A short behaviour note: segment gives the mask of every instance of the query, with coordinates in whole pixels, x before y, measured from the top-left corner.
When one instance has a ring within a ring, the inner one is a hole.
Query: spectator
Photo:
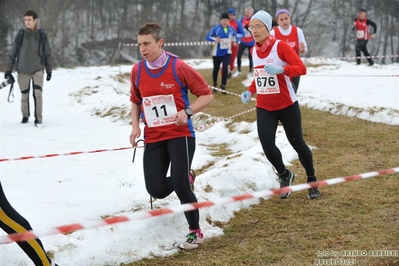
[[[21,92],[21,103],[22,119],[21,123],[28,123],[30,114],[29,103],[30,82],[32,81],[35,116],[35,126],[42,127],[43,119],[42,108],[43,102],[42,98],[43,88],[43,72],[45,68],[47,75],[46,80],[50,81],[52,74],[52,63],[50,46],[46,34],[43,29],[37,29],[38,16],[36,12],[32,10],[27,10],[24,15],[25,29],[21,29],[14,41],[10,52],[8,53],[7,66],[5,74],[6,79],[15,80],[11,73],[15,64],[18,74],[18,82]]]

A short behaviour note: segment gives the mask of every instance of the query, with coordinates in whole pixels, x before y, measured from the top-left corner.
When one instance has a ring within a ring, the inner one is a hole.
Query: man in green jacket
[[[30,82],[32,81],[34,105],[35,126],[39,127],[43,127],[42,107],[43,77],[45,68],[47,75],[46,80],[50,81],[52,74],[52,68],[51,49],[46,34],[42,28],[38,29],[36,26],[38,19],[37,13],[32,10],[27,10],[24,15],[24,20],[26,28],[20,30],[13,43],[11,50],[8,54],[7,61],[7,68],[4,77],[9,80],[14,80],[12,73],[14,66],[18,74],[18,82],[21,92],[21,109],[23,118],[21,123],[28,123],[30,114],[29,105]]]

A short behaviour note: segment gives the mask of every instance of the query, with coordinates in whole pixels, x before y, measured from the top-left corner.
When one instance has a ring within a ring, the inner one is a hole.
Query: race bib
[[[220,41],[220,48],[223,49],[229,49],[231,46],[231,42],[229,38],[221,38]]]
[[[356,37],[359,39],[364,38],[365,34],[366,33],[362,30],[357,30],[356,33]]]
[[[173,117],[177,112],[176,106],[173,94],[168,95],[159,95],[147,97],[143,97],[143,108],[147,123],[148,127],[155,127],[167,125],[176,123],[174,122]]]
[[[280,93],[280,89],[278,81],[277,75],[270,75],[265,72],[264,69],[254,69],[254,78],[258,95],[261,94],[276,94]]]

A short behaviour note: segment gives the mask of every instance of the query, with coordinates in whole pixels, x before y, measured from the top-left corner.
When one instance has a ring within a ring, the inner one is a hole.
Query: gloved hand
[[[265,72],[269,74],[270,75],[283,74],[284,72],[284,68],[285,67],[281,66],[268,65],[264,67]]]
[[[10,83],[14,83],[15,81],[15,80],[11,72],[12,71],[6,71],[4,75],[4,78],[8,80],[9,80]]]
[[[253,94],[249,91],[246,91],[241,94],[241,99],[243,103],[248,104],[252,95]]]
[[[46,80],[49,81],[50,81],[52,76],[52,72],[47,72],[47,75]]]

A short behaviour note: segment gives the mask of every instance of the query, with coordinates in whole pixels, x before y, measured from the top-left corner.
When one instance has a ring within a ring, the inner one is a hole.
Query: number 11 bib
[[[176,105],[173,94],[168,95],[159,95],[147,97],[143,97],[143,107],[144,113],[148,127],[155,127],[167,125],[176,123],[174,122],[173,117],[177,112]]]

